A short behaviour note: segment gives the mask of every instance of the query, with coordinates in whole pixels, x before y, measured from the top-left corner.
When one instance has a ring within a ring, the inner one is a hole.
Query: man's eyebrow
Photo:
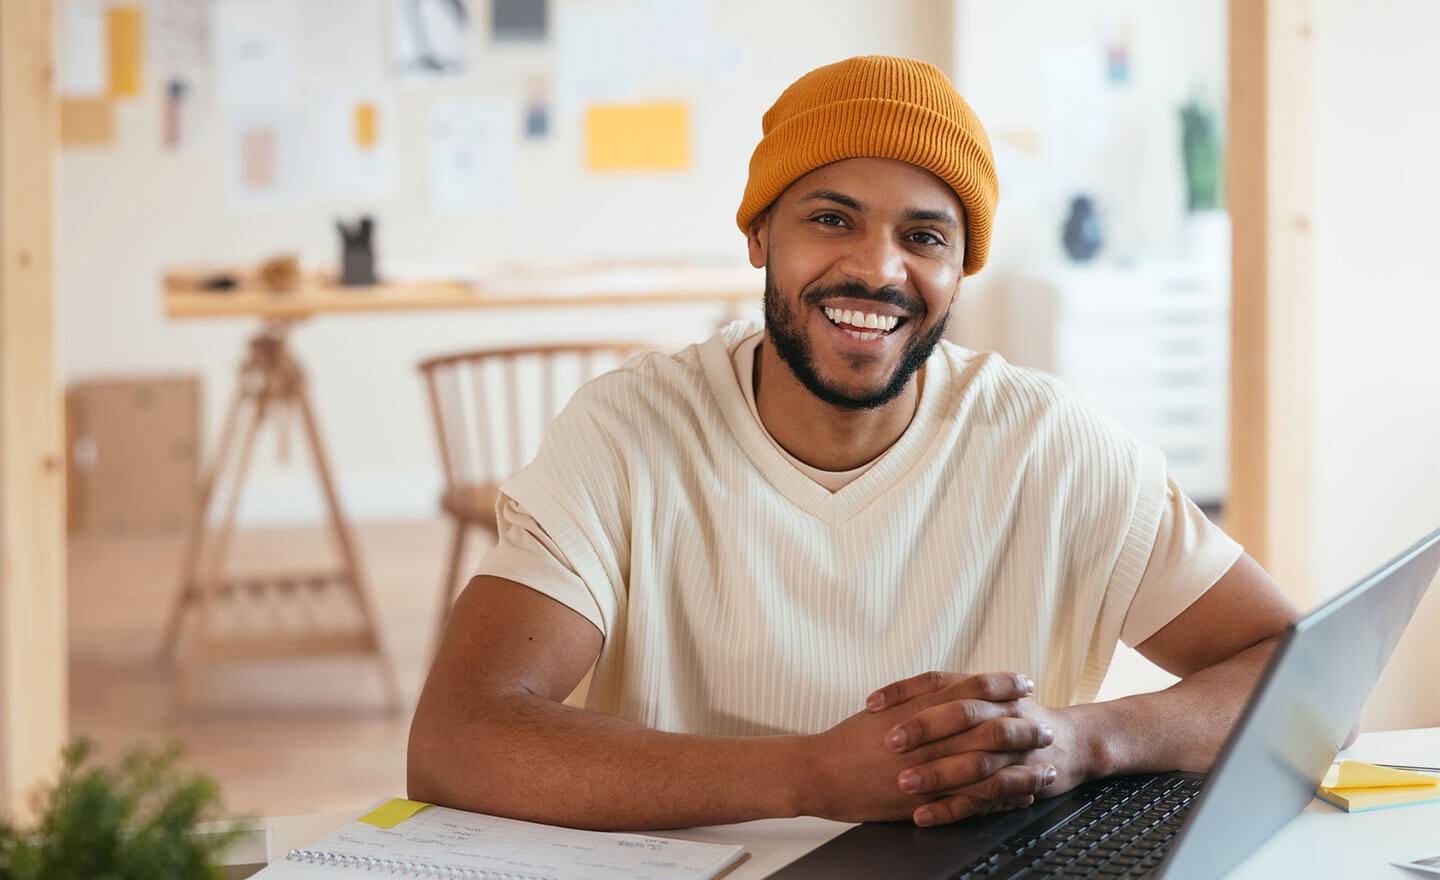
[[[821,189],[811,192],[799,198],[799,202],[816,201],[829,201],[834,202],[857,211],[864,211],[864,205],[853,197],[837,191]]]
[[[948,210],[931,210],[915,209],[905,213],[905,219],[912,222],[916,221],[933,222],[958,228],[958,224],[955,218]]]

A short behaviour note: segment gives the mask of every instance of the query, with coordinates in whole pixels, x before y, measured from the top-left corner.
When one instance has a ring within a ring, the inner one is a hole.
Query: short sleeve
[[[601,610],[594,596],[560,549],[531,514],[513,499],[502,494],[497,504],[498,542],[483,557],[475,574],[499,577],[519,583],[551,598],[583,616],[604,635],[606,631]]]
[[[1171,480],[1167,480],[1166,500],[1152,550],[1122,626],[1121,638],[1129,647],[1139,645],[1177,617],[1217,582],[1234,564],[1243,552],[1241,546],[1211,521]]]

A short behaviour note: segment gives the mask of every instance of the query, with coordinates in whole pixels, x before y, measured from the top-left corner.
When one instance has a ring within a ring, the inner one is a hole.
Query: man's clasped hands
[[[835,800],[808,806],[804,812],[852,821],[912,819],[919,826],[943,824],[970,816],[1029,806],[1037,798],[1063,793],[1088,778],[1071,716],[1034,702],[1035,683],[1025,675],[1007,672],[972,675],[944,672],[930,672],[889,684],[868,696],[865,708],[816,737],[823,746],[815,751],[821,783],[814,787],[815,796]]]

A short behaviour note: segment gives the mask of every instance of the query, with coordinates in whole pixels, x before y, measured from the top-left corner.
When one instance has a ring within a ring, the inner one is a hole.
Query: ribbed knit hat
[[[748,182],[736,219],[740,230],[748,234],[751,222],[795,180],[824,165],[848,158],[875,157],[896,159],[926,169],[945,181],[957,194],[966,212],[965,275],[975,274],[986,262],[999,187],[989,140],[978,118],[938,67],[914,60],[883,56],[863,56],[820,67],[802,77],[784,91],[762,119],[762,137],[750,161]]]

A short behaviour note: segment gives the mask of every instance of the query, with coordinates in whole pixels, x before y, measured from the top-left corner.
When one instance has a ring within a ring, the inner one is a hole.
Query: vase
[[[1076,195],[1071,201],[1069,214],[1064,223],[1062,241],[1066,252],[1072,260],[1083,262],[1092,258],[1098,251],[1102,243],[1102,236],[1100,224],[1092,199],[1085,195]]]

